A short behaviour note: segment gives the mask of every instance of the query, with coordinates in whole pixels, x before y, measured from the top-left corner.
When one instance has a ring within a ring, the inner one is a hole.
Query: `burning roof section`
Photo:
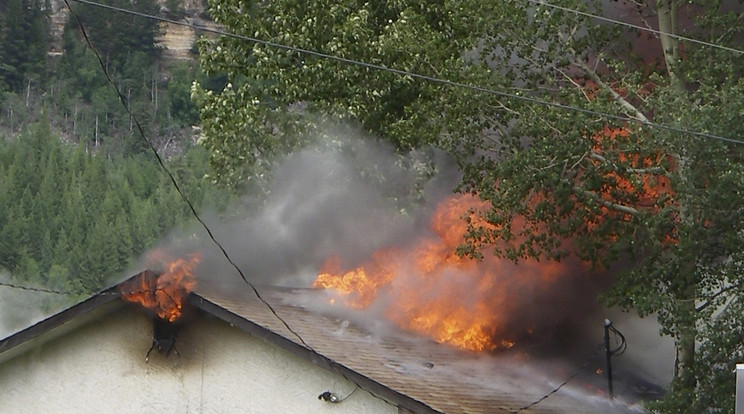
[[[338,309],[328,304],[328,292],[316,289],[259,287],[263,297],[274,309],[312,349],[306,348],[263,303],[256,299],[248,287],[225,289],[208,285],[198,286],[190,301],[193,305],[269,342],[309,359],[319,365],[343,375],[361,386],[394,404],[417,413],[509,413],[516,412],[542,398],[556,388],[571,367],[548,369],[538,360],[530,363],[525,354],[506,355],[502,353],[464,351],[415,334],[407,333],[378,320],[366,320],[360,311],[345,318],[336,313]],[[569,386],[528,409],[524,413],[622,413],[643,412],[640,408],[607,400],[602,390],[598,388],[587,390]]]
[[[156,251],[150,254],[150,260],[158,263],[164,270],[160,272],[146,270],[124,282],[119,286],[123,299],[130,302],[138,303],[156,314],[159,318],[169,322],[174,322],[182,316],[182,309],[186,296],[194,289],[196,282],[194,275],[194,269],[202,257],[198,254],[192,254],[183,258],[175,258],[162,251]]]

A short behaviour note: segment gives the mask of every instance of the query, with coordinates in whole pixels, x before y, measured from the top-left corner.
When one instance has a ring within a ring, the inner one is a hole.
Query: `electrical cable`
[[[147,138],[142,127],[137,118],[131,111],[123,95],[111,77],[102,59],[92,44],[82,23],[72,8],[68,0],[64,0],[67,7],[71,14],[75,19],[88,46],[96,57],[108,81],[116,92],[120,102],[123,106],[129,116],[131,116],[141,137],[147,144],[152,153],[154,154],[160,166],[167,175],[184,202],[187,204],[191,212],[207,233],[213,243],[218,247],[225,258],[238,273],[245,284],[249,286],[255,295],[270,311],[276,319],[280,321],[289,332],[295,336],[306,349],[318,355],[321,355],[311,347],[276,311],[271,304],[266,301],[254,285],[247,279],[242,271],[236,263],[232,260],[227,252],[221,244],[215,237],[209,227],[201,218],[193,205],[187,197],[181,190],[175,178],[169,170],[153,145]],[[357,387],[363,389],[372,396],[383,401],[388,402],[386,400],[363,387],[357,382],[350,378],[343,372],[334,367],[333,370]]]
[[[67,290],[59,290],[47,288],[30,286],[0,281],[0,287],[4,287],[9,288],[33,292],[70,296],[85,295],[95,296],[118,295],[128,296],[148,293],[153,294],[156,292],[161,292],[180,309],[180,306],[178,302],[165,288],[158,288],[142,290],[126,290],[106,291],[96,292],[96,293]]]
[[[253,284],[249,282],[243,272],[231,258],[223,246],[215,237],[209,226],[205,223],[192,204],[180,187],[174,176],[169,170],[153,144],[146,136],[140,123],[127,104],[125,98],[112,78],[105,64],[97,51],[93,46],[81,21],[72,8],[68,0],[63,0],[71,14],[75,19],[83,37],[89,47],[96,57],[108,81],[114,89],[120,101],[127,113],[133,120],[141,137],[146,143],[153,154],[161,168],[167,175],[175,189],[186,204],[192,214],[205,230],[213,243],[218,247],[222,254],[233,268],[237,271],[242,280],[250,287],[256,296],[286,328],[290,332],[308,349],[312,349],[296,331],[290,327],[284,319],[278,315],[276,311],[262,296]]]
[[[618,330],[612,325],[608,325],[608,329],[614,334],[615,342],[618,343],[618,338],[620,339],[619,344],[616,349],[610,351],[611,356],[620,356],[626,351],[627,347],[627,342],[625,336]]]
[[[95,56],[107,80],[115,90],[120,102],[137,127],[137,131],[157,160],[161,168],[168,176],[175,189],[189,208],[191,212],[207,233],[210,239],[220,250],[225,258],[239,274],[244,283],[248,285],[256,296],[283,325],[291,333],[295,336],[306,349],[318,355],[321,355],[312,347],[279,315],[271,304],[266,301],[253,284],[245,276],[242,270],[231,258],[223,246],[215,237],[208,225],[202,219],[191,202],[182,191],[175,178],[166,165],[154,145],[147,138],[141,124],[127,104],[124,96],[114,82],[100,55],[93,45],[82,23],[70,4],[68,0],[64,0],[65,4],[76,22],[86,43]],[[357,387],[353,392],[343,399],[350,397],[358,388],[362,388],[373,397],[389,403],[388,401],[360,385],[337,368],[333,366],[333,370]]]
[[[569,376],[560,384],[555,388],[538,399],[529,404],[522,407],[516,410],[512,410],[511,413],[519,413],[529,409],[539,404],[559,391],[572,380],[576,377],[593,362],[598,358],[599,352],[603,346],[603,344],[599,344],[591,358],[586,361],[573,373]]]
[[[605,17],[603,16],[577,10],[566,7],[548,3],[542,0],[523,0],[527,2],[579,15],[606,22],[640,30],[652,33],[658,35],[664,35],[679,40],[697,44],[704,46],[720,49],[736,53],[740,55],[744,55],[744,50],[741,50],[696,39],[666,32],[639,25]]]
[[[513,94],[471,84],[454,81],[388,67],[383,65],[365,62],[307,49],[292,46],[248,36],[240,35],[224,31],[201,26],[195,26],[188,22],[174,20],[85,0],[68,0],[75,2],[151,19],[158,21],[191,28],[196,31],[206,32],[251,42],[269,47],[285,50],[369,69],[384,71],[447,86],[464,88],[478,92],[515,100],[531,103],[608,119],[636,124],[653,128],[731,143],[744,145],[744,141],[718,135],[702,131],[697,131],[639,119],[597,111],[521,95]]]
[[[10,288],[27,291],[52,294],[63,295],[79,295],[86,294],[83,292],[76,292],[72,291],[58,290],[47,288],[27,286],[6,282],[0,282],[0,286]]]

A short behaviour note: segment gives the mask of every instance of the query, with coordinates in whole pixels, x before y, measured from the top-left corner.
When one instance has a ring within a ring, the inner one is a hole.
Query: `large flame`
[[[156,313],[161,319],[173,322],[181,317],[183,304],[186,297],[193,289],[196,283],[193,272],[200,259],[200,254],[196,253],[184,258],[175,258],[162,251],[157,250],[150,254],[148,258],[151,264],[166,269],[160,274],[150,271],[144,271],[131,279],[128,283],[122,284],[121,293],[124,299],[131,302],[138,303]]]
[[[440,204],[430,221],[431,235],[420,239],[414,246],[401,249],[388,248],[377,251],[369,262],[343,271],[338,257],[330,257],[312,286],[335,290],[345,305],[356,308],[365,308],[376,302],[385,309],[386,317],[400,327],[430,336],[437,341],[476,351],[511,347],[516,339],[530,331],[527,325],[522,332],[511,331],[510,317],[515,312],[520,291],[550,289],[550,280],[565,272],[565,265],[560,263],[541,263],[526,261],[518,267],[509,261],[487,256],[481,263],[455,255],[456,246],[462,242],[467,223],[461,218],[471,211],[483,208],[483,203],[470,195],[457,195]]]
[[[456,195],[442,202],[430,220],[431,234],[418,240],[413,246],[396,249],[391,247],[378,250],[367,263],[343,266],[339,257],[327,259],[312,286],[336,291],[332,303],[339,299],[347,306],[360,309],[372,306],[383,309],[386,317],[400,327],[430,336],[437,341],[476,351],[508,348],[521,339],[529,337],[539,329],[550,329],[547,324],[557,325],[564,307],[577,306],[572,301],[586,301],[597,293],[585,288],[585,284],[598,285],[585,279],[587,265],[574,258],[563,262],[522,260],[518,266],[511,261],[487,255],[479,262],[457,256],[456,247],[463,243],[467,225],[463,217],[473,220],[482,220],[477,212],[487,210],[490,206],[470,195]],[[675,201],[668,177],[658,172],[655,167],[671,160],[662,154],[643,155],[621,151],[618,160],[630,166],[624,175],[610,170],[605,177],[609,184],[596,194],[609,204],[627,204],[635,208],[655,210]],[[594,135],[596,162],[602,161],[602,150],[617,151],[618,142],[630,136],[626,129],[606,127]],[[623,217],[621,212],[604,207],[600,213],[588,219],[587,230],[591,231],[608,216]],[[566,292],[568,285],[578,287],[577,292]],[[475,224],[489,226],[485,222]]]

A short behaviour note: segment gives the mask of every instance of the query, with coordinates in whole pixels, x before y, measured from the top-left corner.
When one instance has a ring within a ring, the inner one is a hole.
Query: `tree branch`
[[[587,101],[590,102],[591,100],[584,87],[583,87],[579,84],[573,79],[564,71],[556,67],[553,67],[561,74],[571,83],[578,89],[581,91]]]
[[[667,70],[673,85],[675,84],[679,87],[679,81],[674,71],[674,66],[679,59],[679,39],[668,34],[677,35],[678,31],[677,22],[677,18],[678,6],[676,0],[662,0],[657,2],[658,14],[658,23],[661,43]]]
[[[610,92],[615,101],[619,103],[622,108],[632,113],[633,118],[643,122],[649,122],[649,119],[639,110],[602,80],[597,73],[583,62],[579,60],[574,60],[573,64],[578,66],[583,69],[592,80],[600,87]]]
[[[720,290],[710,297],[706,299],[706,301],[694,309],[696,312],[700,312],[712,304],[717,297],[734,289],[741,287],[742,283],[731,285],[727,287]]]
[[[636,168],[626,167],[618,168],[616,164],[612,162],[603,156],[595,152],[591,152],[589,157],[593,159],[604,163],[608,163],[612,164],[615,169],[621,169],[624,171],[637,174],[645,174],[666,175],[666,171],[661,167],[641,168]]]
[[[597,202],[603,206],[619,212],[625,213],[631,215],[637,215],[641,212],[635,208],[612,202],[604,199],[596,193],[586,190],[577,186],[572,187],[576,192],[584,195],[589,197]]]

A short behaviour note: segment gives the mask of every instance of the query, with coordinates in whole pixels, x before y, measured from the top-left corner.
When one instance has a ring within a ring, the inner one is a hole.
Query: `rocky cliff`
[[[203,17],[206,7],[202,0],[180,0],[182,7],[178,12],[181,19],[164,16],[173,15],[167,8],[165,0],[157,0],[161,7],[161,15],[168,19],[185,23],[183,25],[166,22],[161,22],[162,34],[156,40],[163,49],[163,58],[167,60],[187,60],[195,58],[192,52],[197,36],[196,30],[192,27],[204,27],[216,29],[217,25]],[[51,0],[51,41],[49,53],[52,56],[59,56],[63,51],[62,34],[69,15],[67,7],[64,0]],[[119,12],[111,11],[110,17],[115,20]]]

